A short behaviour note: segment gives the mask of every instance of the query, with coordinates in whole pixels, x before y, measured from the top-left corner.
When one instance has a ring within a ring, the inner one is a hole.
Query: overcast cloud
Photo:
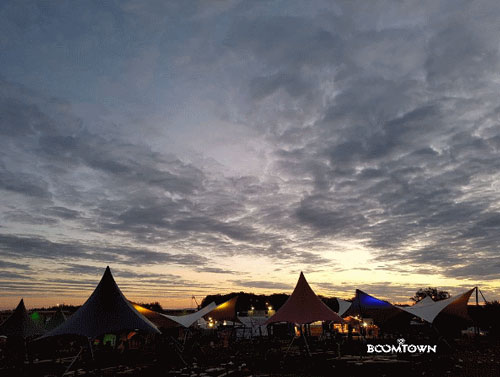
[[[149,267],[167,305],[173,288],[193,286],[199,294],[241,290],[290,291],[300,270],[309,271],[322,293],[349,296],[346,289],[360,284],[370,293],[400,300],[419,287],[417,279],[458,291],[480,283],[492,298],[500,295],[500,137],[499,68],[500,5],[495,1],[314,1],[188,1],[44,2],[15,0],[0,4],[0,44],[2,51],[0,79],[0,281],[3,298],[17,297],[40,282],[37,295],[51,287],[72,296],[71,276],[76,274],[90,289],[106,265],[116,266],[116,275],[137,294],[151,292],[146,277]],[[390,285],[382,273],[398,276]],[[336,273],[354,273],[350,282]]]

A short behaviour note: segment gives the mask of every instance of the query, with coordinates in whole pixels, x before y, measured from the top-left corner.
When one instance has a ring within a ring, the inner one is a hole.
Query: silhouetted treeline
[[[68,313],[73,313],[81,307],[81,305],[73,305],[62,304],[58,305],[47,307],[34,308],[29,310],[30,312],[39,311],[54,311],[61,310]]]
[[[138,303],[138,305],[157,312],[164,312],[164,310],[159,302],[153,302],[151,303]]]
[[[437,288],[427,287],[429,288],[422,288],[417,291],[414,296],[410,298],[410,299],[416,303],[422,300],[426,297],[430,297],[433,301],[438,301],[450,298],[450,296],[449,292],[440,290]]]
[[[235,307],[237,312],[242,312],[250,310],[252,307],[256,310],[266,310],[270,305],[274,310],[278,310],[286,301],[289,297],[289,295],[285,294],[257,295],[252,293],[238,292],[234,292],[224,295],[219,294],[206,296],[202,301],[201,306],[204,307],[213,301],[218,305],[229,300],[235,296],[239,296]],[[334,311],[338,311],[338,303],[336,299],[319,296],[323,301],[328,306]]]
[[[500,302],[496,301],[491,301],[493,302],[488,302],[484,305],[477,306],[473,305],[468,305],[468,310],[471,317],[478,326],[482,329],[488,331],[490,335],[500,336]]]

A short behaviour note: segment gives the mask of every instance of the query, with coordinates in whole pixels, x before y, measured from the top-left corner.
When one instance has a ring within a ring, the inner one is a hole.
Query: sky
[[[141,302],[159,301],[164,307],[191,307],[207,294],[241,291],[260,293],[290,293],[302,271],[317,294],[353,298],[355,288],[394,302],[406,302],[419,288],[432,286],[457,294],[478,284],[488,300],[500,299],[500,41],[500,4],[496,1],[181,1],[39,1],[7,0],[0,3],[0,308],[12,308],[23,296],[28,307],[61,303],[82,304],[98,282],[108,264],[126,297]]]

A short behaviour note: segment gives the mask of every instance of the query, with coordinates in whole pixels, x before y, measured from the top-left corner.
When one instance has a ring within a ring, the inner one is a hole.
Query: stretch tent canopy
[[[339,306],[338,315],[342,317],[347,311],[351,306],[352,303],[349,301],[344,300],[337,298],[337,301]]]
[[[101,280],[92,294],[84,304],[65,322],[42,337],[71,334],[84,336],[89,338],[93,338],[106,333],[116,333],[128,330],[139,330],[150,333],[160,333],[157,327],[135,309],[133,306],[124,296],[117,285],[112,275],[109,267],[107,267]]]
[[[286,322],[298,324],[306,324],[318,321],[326,321],[343,322],[342,318],[332,310],[316,295],[307,282],[302,272],[301,272],[295,288],[290,297],[276,313],[276,314],[266,321],[265,325],[278,322]]]
[[[180,316],[176,316],[161,314],[163,316],[187,328],[189,327],[204,316],[214,310],[218,306],[213,302],[198,311],[190,314]]]
[[[381,300],[358,289],[356,291],[356,295],[350,307],[344,314],[344,316],[354,316],[358,315],[365,318],[371,318],[380,323],[386,322],[388,320],[393,318],[397,315],[402,313],[399,308],[386,301]]]
[[[239,322],[236,311],[236,305],[238,297],[237,295],[229,300],[219,305],[214,309],[205,315],[205,319],[209,317],[214,320],[218,321],[222,321],[227,320],[225,321]]]
[[[24,300],[22,298],[18,305],[13,312],[0,326],[0,335],[5,335],[8,337],[19,337],[26,338],[42,334],[46,331],[30,317],[27,312],[24,304]]]
[[[425,296],[425,298],[417,302],[413,305],[413,307],[425,305],[432,304],[435,302],[430,296]]]
[[[166,328],[170,328],[179,327],[178,323],[172,320],[165,315],[149,309],[135,303],[132,303],[133,307],[141,314],[144,316],[159,328],[161,329]]]
[[[428,322],[432,324],[437,316],[442,312],[454,315],[466,319],[470,319],[467,312],[467,304],[471,295],[475,288],[472,289],[457,296],[435,302],[429,296],[414,305],[409,307],[399,307],[403,310]]]

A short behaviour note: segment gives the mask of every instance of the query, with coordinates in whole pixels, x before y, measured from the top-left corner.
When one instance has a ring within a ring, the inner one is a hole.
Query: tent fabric
[[[302,272],[301,272],[295,288],[290,297],[276,313],[276,314],[266,321],[266,325],[278,322],[286,322],[300,324],[306,324],[318,321],[326,321],[343,322],[342,318],[332,310],[316,295],[307,282]]]
[[[132,302],[133,307],[141,314],[159,328],[170,328],[179,327],[178,323],[172,320],[165,315],[154,311]]]
[[[214,301],[208,305],[204,307],[196,312],[187,315],[177,316],[161,314],[162,316],[166,317],[170,320],[174,321],[184,327],[188,328],[204,316],[214,310],[217,306]]]
[[[385,322],[402,313],[400,309],[386,301],[381,300],[358,289],[356,291],[356,295],[350,307],[344,314],[344,316],[354,316],[358,315],[365,318],[373,318],[375,322],[381,323]]]
[[[338,315],[342,317],[347,311],[351,306],[352,303],[349,301],[344,300],[337,298],[338,304],[339,306]]]
[[[237,295],[229,300],[219,305],[214,309],[205,315],[205,318],[211,318],[216,321],[224,321],[224,320],[228,321],[239,322],[236,311],[236,304],[238,297]]]
[[[435,301],[429,296],[425,296],[425,298],[417,302],[413,305],[413,307],[418,306],[426,305],[431,304],[433,304]]]
[[[124,296],[117,285],[108,266],[101,280],[92,294],[84,304],[65,322],[56,328],[47,333],[42,337],[71,334],[84,336],[90,338],[94,338],[106,333],[116,333],[128,330],[139,330],[150,333],[160,333],[157,327],[135,309],[129,301]]]
[[[442,312],[458,316],[464,319],[470,319],[467,312],[467,304],[471,295],[475,288],[474,288],[457,296],[434,302],[434,300],[423,302],[425,299],[414,305],[409,307],[401,307],[401,309],[432,324],[437,316]]]
[[[43,334],[45,330],[41,325],[36,323],[28,314],[25,307],[23,298],[21,299],[18,305],[13,312],[0,326],[0,335],[4,335],[8,337],[19,337],[26,338],[34,336]]]
[[[63,312],[61,307],[59,307],[55,314],[52,316],[45,326],[48,331],[52,330],[59,326],[66,321],[66,317]]]

